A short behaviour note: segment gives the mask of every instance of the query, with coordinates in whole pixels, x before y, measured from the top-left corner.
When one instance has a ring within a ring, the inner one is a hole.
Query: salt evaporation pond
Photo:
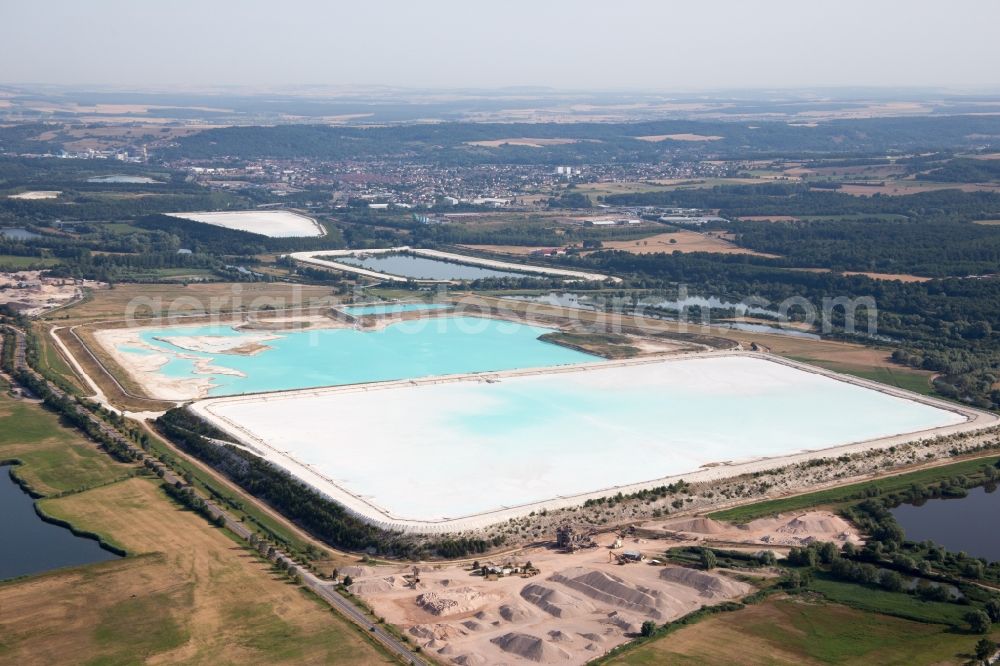
[[[345,389],[204,401],[195,408],[239,436],[253,438],[248,443],[331,495],[353,506],[375,520],[441,521],[599,491],[615,494],[616,487],[695,472],[705,464],[782,456],[962,423],[961,414],[780,363],[750,356],[734,355],[628,364],[593,365],[584,370],[504,376],[497,382],[470,380],[382,386],[362,391]]]
[[[171,359],[157,371],[170,378],[210,378],[215,386],[208,393],[213,396],[272,391],[465,373],[551,366],[601,360],[588,354],[538,340],[552,329],[487,318],[447,316],[398,322],[377,330],[359,330],[352,328],[322,328],[293,331],[265,332],[279,337],[263,342],[269,348],[253,356],[195,351],[171,343],[171,339],[188,339],[201,336],[225,337],[261,335],[261,331],[242,331],[229,326],[185,326],[145,329],[138,335],[146,346],[120,345],[117,352],[144,355],[166,352]],[[224,372],[197,373],[196,359],[206,359]],[[236,371],[243,376],[225,373]]]
[[[335,258],[337,262],[343,263],[394,276],[425,280],[471,280],[487,278],[523,278],[526,274],[509,271],[504,271],[407,254],[381,254],[362,257],[343,256]]]

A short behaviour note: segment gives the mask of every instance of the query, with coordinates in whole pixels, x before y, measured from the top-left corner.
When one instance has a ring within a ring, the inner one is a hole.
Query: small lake
[[[141,176],[115,175],[92,177],[86,180],[90,183],[104,183],[127,184],[160,184],[160,182],[152,178]]]
[[[905,504],[892,509],[892,514],[903,529],[908,540],[917,542],[931,540],[953,552],[965,552],[974,557],[980,557],[990,561],[1000,561],[1000,531],[996,530],[997,517],[1000,512],[1000,491],[987,492],[984,487],[971,489],[965,498],[947,499],[931,499],[920,505]]]
[[[70,530],[44,521],[34,511],[34,500],[19,487],[10,476],[10,466],[0,466],[0,503],[3,518],[0,528],[2,535],[0,539],[0,580],[40,573],[59,568],[77,566],[114,559],[118,556],[100,547],[96,540],[76,536]]]
[[[381,254],[362,258],[348,256],[334,258],[339,262],[395,276],[429,280],[473,280],[485,278],[525,278],[525,274],[456,263],[407,254]]]
[[[0,230],[0,236],[13,240],[29,240],[42,237],[41,235],[23,228],[4,228]]]

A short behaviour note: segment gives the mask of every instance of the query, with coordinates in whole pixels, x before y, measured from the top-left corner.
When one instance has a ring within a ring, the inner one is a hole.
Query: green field
[[[919,372],[900,366],[896,368],[879,366],[867,368],[809,358],[796,357],[792,356],[793,360],[796,360],[825,368],[835,372],[855,376],[924,395],[932,395],[934,391],[930,381],[930,374],[923,372]]]
[[[100,224],[100,229],[115,234],[121,234],[142,233],[144,230],[127,223],[120,223],[117,222],[113,223]]]
[[[10,398],[5,392],[0,398],[0,459],[21,461],[21,465],[16,468],[15,474],[27,483],[37,492],[45,495],[63,493],[97,486],[131,475],[131,468],[116,462],[77,433],[62,426],[57,416],[35,404]]]
[[[801,215],[796,217],[804,221],[826,220],[849,221],[871,219],[876,219],[884,221],[904,221],[908,219],[905,215],[886,213],[873,213],[871,214],[854,214],[832,215]]]
[[[875,489],[881,494],[907,489],[914,484],[927,484],[960,475],[970,475],[978,473],[986,465],[992,465],[1000,461],[1000,457],[991,457],[964,461],[948,465],[825,490],[801,495],[756,503],[724,510],[708,514],[712,519],[741,523],[766,516],[820,506],[832,507],[854,501],[856,497],[870,489]]]
[[[942,625],[922,623],[858,610],[841,605],[800,597],[779,597],[735,612],[719,614],[623,653],[606,663],[631,666],[765,664],[869,664],[890,665],[962,663],[968,660],[979,637],[952,632]]]
[[[16,270],[23,270],[35,267],[50,267],[60,264],[61,260],[49,257],[31,257],[0,254],[0,269],[4,268]]]
[[[964,626],[964,614],[969,611],[969,607],[956,604],[921,600],[919,597],[902,592],[895,592],[867,587],[856,583],[840,581],[825,577],[823,573],[817,573],[815,578],[809,583],[809,589],[822,594],[826,599],[860,610],[878,613],[920,622]]]

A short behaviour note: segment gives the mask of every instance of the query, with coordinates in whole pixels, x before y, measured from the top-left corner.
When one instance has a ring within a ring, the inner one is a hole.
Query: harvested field
[[[583,183],[576,185],[574,191],[590,196],[592,200],[609,195],[672,191],[682,189],[701,189],[714,187],[720,185],[759,184],[762,179],[740,178],[675,178],[644,181],[600,182],[590,183]]]
[[[130,663],[138,655],[164,663],[390,663],[355,630],[337,618],[323,604],[272,572],[270,567],[192,512],[177,510],[151,479],[134,479],[63,498],[43,501],[46,511],[81,528],[99,533],[137,556],[98,565],[54,573],[0,585],[0,630],[4,638],[4,660],[20,664],[75,663],[81,654],[104,663]]]
[[[715,141],[725,138],[717,135],[703,135],[691,133],[674,133],[676,134],[654,135],[639,136],[635,138],[641,141],[650,142],[661,142],[667,140],[675,141],[692,142]]]
[[[761,663],[790,666],[828,664],[929,664],[964,663],[978,638],[953,632],[942,625],[922,623],[856,610],[840,605],[801,598],[778,597],[734,612],[717,615],[680,629],[660,639],[626,651],[608,663],[618,665],[650,666],[662,664],[695,664],[718,665]]]
[[[687,230],[681,230],[671,233],[662,233],[635,240],[610,240],[602,242],[603,250],[620,250],[635,254],[708,252],[723,254],[744,254],[769,257],[777,256],[739,247],[718,233],[703,233]],[[485,245],[466,245],[471,249],[481,251],[515,255],[527,255],[539,249],[537,246]]]
[[[1000,220],[992,219],[990,220],[978,220],[973,223],[986,226],[1000,226]]]
[[[930,277],[907,274],[881,273],[873,272],[851,271],[842,271],[837,274],[849,276],[862,275],[877,280],[896,280],[909,283],[926,282],[935,279]],[[789,271],[819,273],[830,273],[834,272],[829,269],[823,268],[788,268]]]
[[[844,271],[843,275],[862,275],[877,280],[899,281],[909,283],[917,283],[930,281],[933,278],[908,274],[883,273],[848,271]]]
[[[602,248],[625,251],[634,254],[649,254],[663,252],[667,253],[676,252],[688,253],[695,252],[706,252],[724,254],[744,254],[757,256],[772,257],[777,256],[740,247],[718,234],[710,233],[703,233],[686,230],[680,230],[676,232],[659,234],[635,241],[605,241]]]
[[[521,255],[528,255],[540,249],[538,246],[524,246],[502,245],[459,245],[458,247],[466,248],[479,251],[490,252],[502,254]]]
[[[877,193],[886,196],[897,196],[948,189],[958,189],[966,192],[985,191],[1000,192],[1000,185],[994,184],[948,183],[938,183],[922,181],[889,181],[879,185],[844,184],[837,192],[857,196],[872,196]]]
[[[60,311],[59,317],[68,315],[74,322],[103,319],[123,319],[131,310],[137,319],[207,314],[217,314],[271,308],[278,310],[286,308],[323,308],[332,306],[336,301],[331,295],[329,287],[271,283],[219,283],[166,284],[119,284],[113,290],[105,289],[93,290],[87,299],[69,308]]]
[[[530,147],[535,148],[540,148],[553,145],[564,145],[578,143],[579,139],[563,138],[512,138],[506,139],[475,141],[466,142],[467,145],[495,148],[501,147],[505,145]]]
[[[772,222],[799,221],[798,217],[787,215],[752,215],[750,216],[742,216],[738,219],[742,221],[763,221]]]

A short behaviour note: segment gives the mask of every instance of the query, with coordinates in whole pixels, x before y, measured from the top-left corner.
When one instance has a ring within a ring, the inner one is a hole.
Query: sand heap
[[[611,625],[620,629],[626,633],[635,633],[639,628],[641,623],[637,618],[617,611],[613,611],[607,615],[603,622]]]
[[[754,520],[744,525],[735,525],[702,517],[680,518],[647,524],[648,529],[661,529],[689,539],[698,540],[722,541],[779,546],[801,546],[817,541],[829,541],[842,544],[849,541],[855,544],[863,543],[861,536],[847,521],[828,511],[811,511],[789,516],[779,516]]]
[[[589,598],[601,602],[640,613],[658,619],[662,617],[659,591],[628,583],[621,578],[611,573],[580,567],[576,567],[557,573],[548,580],[560,583],[583,594]]]
[[[441,592],[430,591],[420,594],[416,599],[416,603],[425,610],[435,615],[450,615],[470,612],[484,605],[491,598],[470,587],[460,587]]]
[[[344,576],[350,576],[353,578],[360,578],[373,575],[374,571],[372,567],[357,565],[355,566],[348,566],[338,570],[338,574]]]
[[[405,587],[406,583],[401,577],[395,576],[389,576],[382,578],[375,578],[354,582],[348,589],[353,594],[362,596],[388,592],[394,589]]]
[[[691,518],[685,518],[669,521],[663,524],[663,529],[675,532],[698,534],[721,534],[726,532],[730,529],[729,526],[712,519],[704,517],[693,517]]]
[[[661,570],[659,574],[660,579],[682,585],[697,590],[700,596],[707,599],[726,599],[741,596],[750,592],[750,586],[724,577],[693,569],[681,567],[668,567]]]
[[[511,632],[490,640],[504,651],[538,663],[549,663],[571,659],[570,653],[543,639],[533,635],[516,632]]]
[[[565,594],[552,588],[539,584],[529,584],[522,589],[520,594],[526,600],[554,617],[563,618],[576,617],[593,612],[596,608],[586,601]]]
[[[837,534],[843,534],[852,531],[850,524],[838,516],[822,514],[806,514],[794,518],[776,529],[776,532],[796,535]]]
[[[509,622],[521,624],[527,622],[535,618],[536,613],[529,608],[522,604],[516,602],[500,605],[499,612],[500,617]],[[524,595],[524,591],[522,591],[522,596]]]

